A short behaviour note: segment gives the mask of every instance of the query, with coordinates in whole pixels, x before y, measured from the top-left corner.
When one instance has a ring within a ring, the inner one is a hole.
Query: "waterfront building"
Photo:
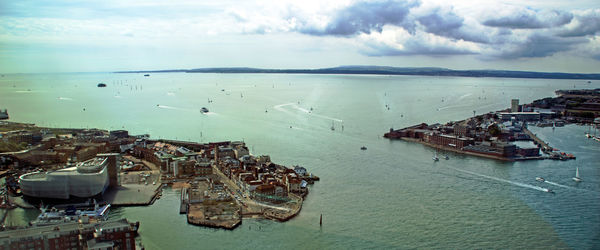
[[[538,112],[500,112],[498,113],[497,113],[499,118],[503,121],[510,121],[513,117],[518,121],[539,121],[540,119],[540,113]]]
[[[124,219],[110,221],[102,221],[95,223],[90,223],[68,222],[56,225],[42,226],[33,226],[12,230],[0,231],[0,250],[11,249],[42,249],[46,250],[63,249],[119,249],[132,250],[136,249],[135,238],[140,223],[131,223]]]
[[[307,175],[307,171],[306,168],[300,166],[296,166],[295,165],[294,170],[298,175],[303,176]]]
[[[91,197],[103,193],[110,184],[109,175],[109,166],[116,169],[116,163],[109,164],[109,161],[116,161],[116,155],[106,157],[99,157],[83,162],[78,163],[75,167],[69,167],[55,171],[30,173],[20,176],[19,180],[21,188],[23,194],[30,197],[47,198],[68,199],[72,196],[83,198]]]
[[[474,139],[472,138],[455,136],[453,135],[442,134],[433,132],[425,133],[424,141],[437,145],[456,148],[460,149],[466,146],[474,144]]]
[[[519,99],[512,99],[511,102],[511,112],[519,112]]]

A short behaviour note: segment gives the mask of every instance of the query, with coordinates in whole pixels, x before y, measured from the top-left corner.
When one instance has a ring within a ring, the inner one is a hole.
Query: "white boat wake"
[[[490,176],[485,175],[469,171],[455,168],[451,167],[447,167],[457,171],[477,176],[497,181],[506,183],[525,188],[528,188],[544,192],[548,192],[548,189],[543,188],[538,186],[522,183],[512,181]]]
[[[575,188],[567,186],[553,182],[546,180],[545,179],[545,183],[559,187],[570,189],[578,189],[576,188]]]
[[[472,94],[473,93],[468,93],[466,94],[461,96],[456,100],[459,101],[460,101],[467,97],[471,96]]]
[[[64,100],[71,101],[74,100],[72,98],[64,97],[59,97],[56,99],[60,100]]]
[[[169,109],[174,110],[191,111],[192,111],[191,109],[176,107],[164,105],[157,105],[158,108]]]
[[[343,120],[323,115],[317,114],[301,107],[294,103],[287,103],[283,104],[275,105],[273,108],[277,110],[285,113],[292,114],[292,113],[285,109],[284,108],[284,107],[289,106],[294,109],[306,114],[324,119],[333,121],[338,122],[343,122]]]

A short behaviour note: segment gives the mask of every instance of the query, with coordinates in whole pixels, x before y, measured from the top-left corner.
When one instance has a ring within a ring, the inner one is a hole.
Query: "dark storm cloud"
[[[310,27],[302,27],[298,29],[299,32],[312,35],[324,36],[328,35],[335,36],[351,36],[363,33],[369,34],[373,31],[381,32],[384,25],[388,24],[405,27],[407,29],[415,29],[405,22],[405,18],[409,13],[411,8],[421,5],[419,1],[406,1],[388,0],[386,1],[362,2],[358,2],[338,11],[333,18],[324,28]]]
[[[497,56],[504,59],[529,58],[534,58],[547,57],[559,52],[571,50],[574,45],[586,43],[587,39],[577,38],[567,38],[555,37],[539,34],[532,34],[525,42],[518,44],[511,49],[504,50]]]
[[[584,14],[576,16],[577,24],[573,27],[566,27],[562,30],[558,32],[558,35],[564,37],[574,37],[581,36],[594,35],[600,32],[600,11],[595,11]]]
[[[517,29],[534,29],[554,27],[561,26],[569,23],[573,19],[573,15],[571,13],[560,11],[543,11],[539,12],[522,10],[524,11],[511,13],[510,15],[501,17],[488,19],[483,22],[484,25],[492,27],[501,27]]]

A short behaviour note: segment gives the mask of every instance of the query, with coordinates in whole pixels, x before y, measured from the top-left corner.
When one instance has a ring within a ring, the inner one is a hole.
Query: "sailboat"
[[[335,129],[333,120],[332,123],[331,130],[334,131]]]
[[[439,161],[439,159],[437,155],[437,149],[436,151],[433,157],[432,156],[433,161]]]
[[[578,167],[576,169],[576,176],[572,178],[575,182],[581,182],[582,180],[580,177]]]
[[[591,138],[592,137],[591,132],[591,125],[588,127],[588,132],[584,135],[588,138]]]

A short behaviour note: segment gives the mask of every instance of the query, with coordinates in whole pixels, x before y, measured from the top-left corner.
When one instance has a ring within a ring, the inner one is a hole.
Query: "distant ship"
[[[100,83],[96,86],[99,87],[105,87],[108,86],[104,83]]]
[[[365,146],[363,146],[359,149],[363,150],[367,150],[367,147]]]
[[[202,107],[201,110],[202,113],[208,113],[209,111],[206,107]]]
[[[144,74],[145,77],[149,77],[151,75],[149,74]]]
[[[2,110],[4,111],[0,111],[0,120],[9,119],[9,115],[8,114],[7,109]]]

